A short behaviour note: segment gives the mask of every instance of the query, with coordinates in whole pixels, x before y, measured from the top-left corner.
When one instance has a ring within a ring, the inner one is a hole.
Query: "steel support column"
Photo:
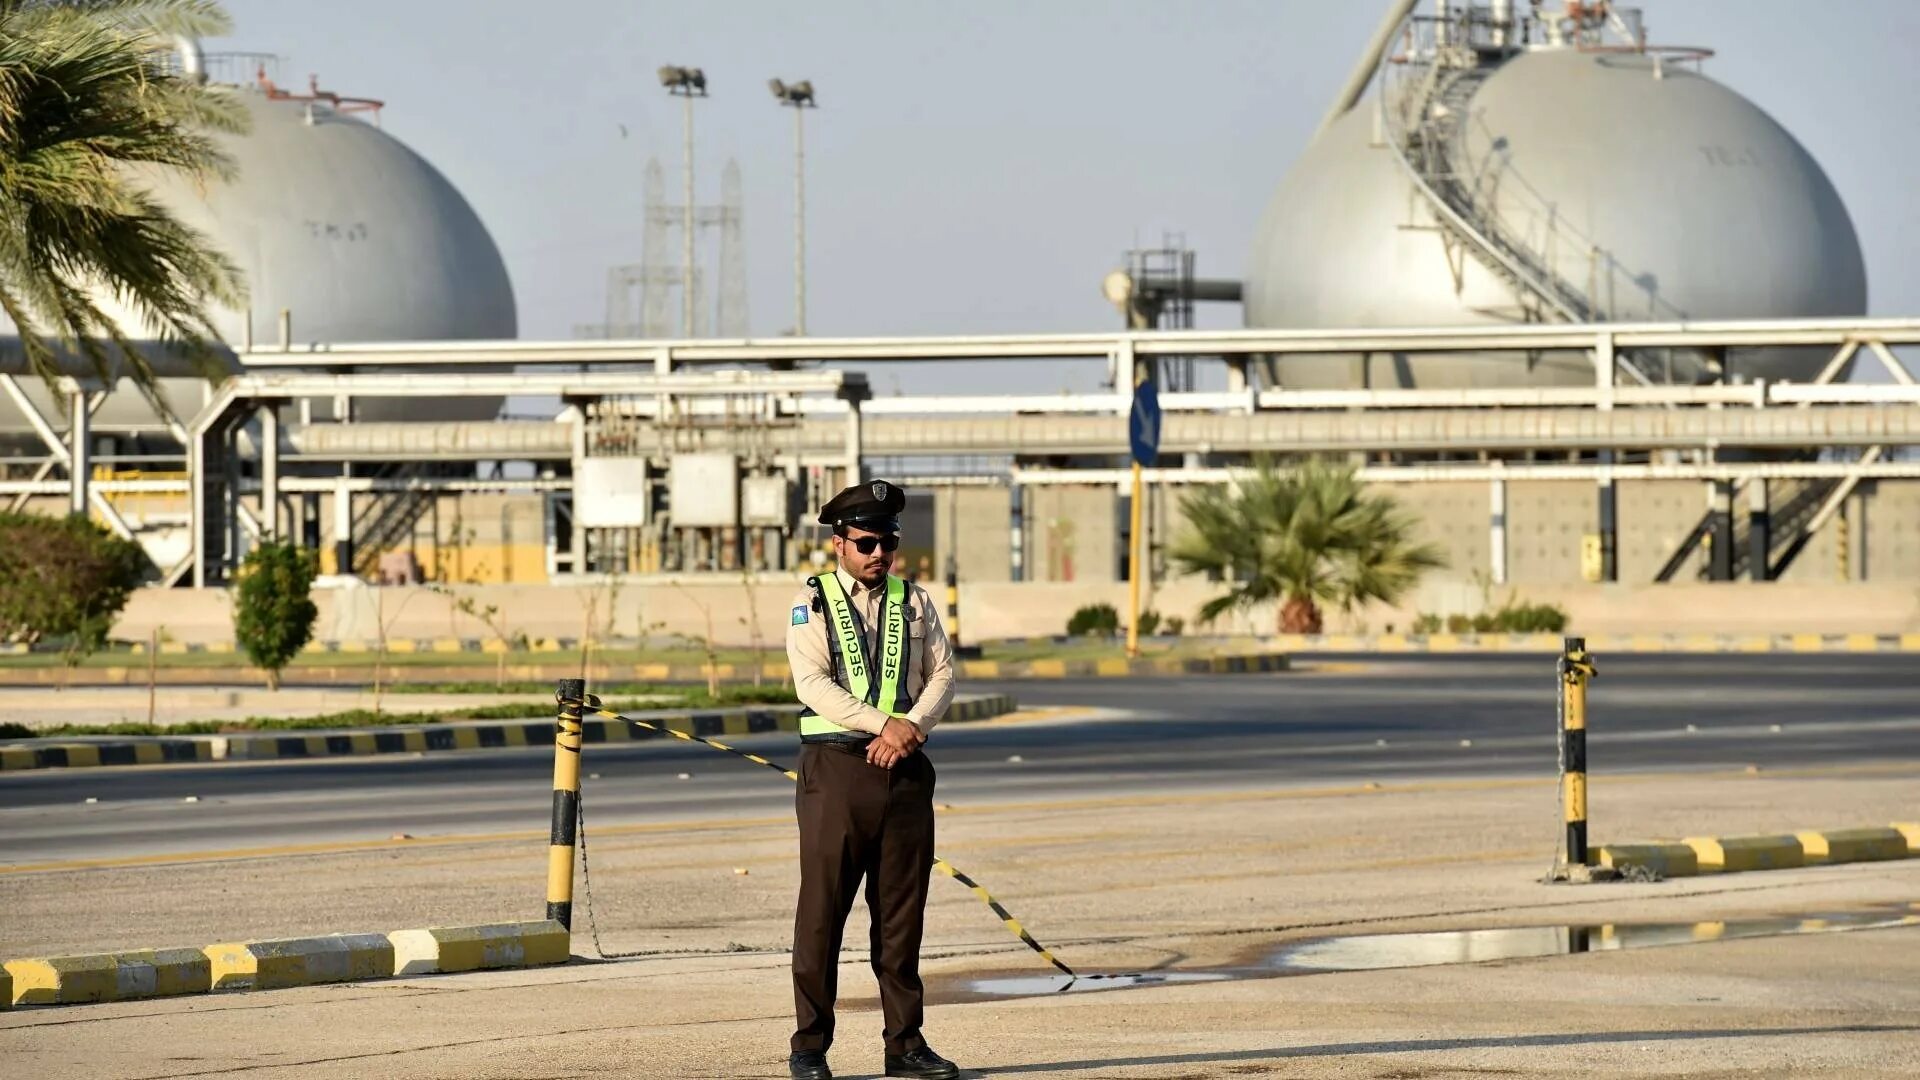
[[[863,415],[858,398],[849,397],[848,402],[846,437],[845,486],[854,486],[862,482],[862,462],[863,438],[862,427]]]
[[[333,546],[336,573],[345,576],[353,576],[355,555],[353,532],[352,493],[348,478],[342,477],[335,487],[332,498],[334,519],[334,535]]]
[[[1771,523],[1767,480],[1753,477],[1747,484],[1748,544],[1748,567],[1750,580],[1758,582],[1772,580],[1771,565]]]
[[[69,510],[70,515],[85,516],[89,513],[88,485],[90,481],[89,445],[90,441],[90,394],[78,387],[71,387],[69,395],[70,424],[68,432]]]
[[[1010,571],[1010,580],[1014,582],[1024,581],[1025,543],[1025,492],[1019,478],[1016,474],[1009,482],[1009,515],[1010,533],[1009,537]]]
[[[1599,579],[1602,583],[1619,581],[1618,562],[1617,488],[1611,471],[1605,467],[1613,464],[1615,455],[1611,450],[1600,453],[1600,462],[1603,467],[1597,483],[1597,523],[1600,553]]]
[[[277,405],[269,403],[259,411],[261,438],[260,448],[261,508],[260,524],[265,540],[278,540],[280,536],[280,490],[279,429]]]
[[[1868,537],[1869,511],[1868,507],[1870,487],[1866,485],[1858,485],[1848,496],[1844,503],[1849,529],[1843,548],[1849,561],[1850,571],[1849,580],[1862,582],[1871,580]]]
[[[1734,484],[1728,481],[1716,480],[1708,484],[1709,542],[1709,579],[1718,583],[1733,580],[1733,506]]]
[[[1508,576],[1507,529],[1507,482],[1503,476],[1496,476],[1489,482],[1490,502],[1490,573],[1492,582],[1497,585],[1506,585]]]

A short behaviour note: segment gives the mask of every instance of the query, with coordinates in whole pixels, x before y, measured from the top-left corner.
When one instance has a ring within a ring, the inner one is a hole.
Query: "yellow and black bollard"
[[[557,696],[559,704],[556,725],[552,813],[547,891],[546,917],[571,930],[573,880],[580,786],[580,758],[583,734],[582,710],[587,688],[584,679],[563,679],[558,681]]]
[[[1586,866],[1588,859],[1587,804],[1587,684],[1597,674],[1592,658],[1586,651],[1584,638],[1566,636],[1558,663],[1561,796],[1565,826],[1565,864],[1568,869]]]

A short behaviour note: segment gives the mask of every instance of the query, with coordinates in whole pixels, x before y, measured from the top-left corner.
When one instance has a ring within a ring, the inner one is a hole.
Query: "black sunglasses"
[[[859,553],[864,555],[872,554],[877,545],[883,551],[891,553],[898,549],[900,542],[900,537],[896,534],[878,536],[869,536],[858,538],[842,537],[842,539],[854,546]]]

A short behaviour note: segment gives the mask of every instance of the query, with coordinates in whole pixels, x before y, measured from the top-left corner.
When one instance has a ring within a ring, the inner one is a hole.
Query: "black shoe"
[[[899,1057],[891,1054],[885,1056],[885,1075],[889,1077],[910,1078],[917,1080],[955,1080],[959,1075],[959,1068],[953,1063],[943,1058],[930,1048],[924,1046]]]
[[[832,1080],[832,1075],[825,1053],[820,1051],[793,1051],[789,1058],[789,1069],[791,1080]]]

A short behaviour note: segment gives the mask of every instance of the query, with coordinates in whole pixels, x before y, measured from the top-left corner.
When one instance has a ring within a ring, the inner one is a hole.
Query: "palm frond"
[[[213,34],[226,29],[226,15],[214,0],[0,0],[0,284],[9,318],[19,327],[29,369],[49,380],[57,373],[57,360],[41,334],[54,333],[102,377],[122,372],[150,390],[155,378],[147,356],[131,337],[151,333],[212,369],[217,363],[209,306],[239,306],[245,291],[236,265],[152,197],[149,182],[168,172],[206,180],[232,177],[234,165],[215,140],[215,133],[245,130],[246,113],[232,96],[181,77],[155,59],[168,33]],[[137,317],[142,327],[116,326],[100,306],[108,298]]]
[[[1389,494],[1366,491],[1351,467],[1313,458],[1283,469],[1268,458],[1259,458],[1251,471],[1235,476],[1230,486],[1205,488],[1182,499],[1186,528],[1168,548],[1173,563],[1185,572],[1221,577],[1228,591],[1200,609],[1204,621],[1230,610],[1289,600],[1352,609],[1371,601],[1394,602],[1412,588],[1426,571],[1445,565],[1438,547],[1416,542],[1417,524]]]

